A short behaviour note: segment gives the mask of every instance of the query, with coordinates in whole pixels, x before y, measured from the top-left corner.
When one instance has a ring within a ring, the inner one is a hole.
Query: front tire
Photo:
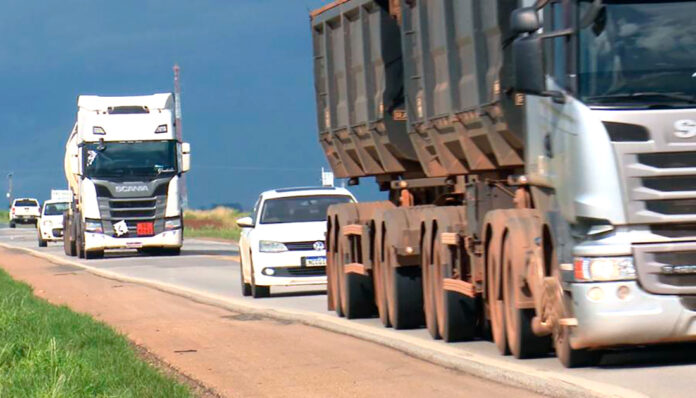
[[[99,259],[104,257],[104,251],[102,250],[93,250],[89,251],[84,251],[84,258],[87,259]]]
[[[250,283],[246,283],[244,280],[243,269],[243,265],[240,259],[239,270],[240,268],[240,284],[242,296],[247,297],[251,296],[252,294],[252,288]]]
[[[40,229],[38,232],[38,246],[41,247],[47,247],[47,241],[43,239],[42,240]]]
[[[266,298],[270,296],[270,286],[260,286],[255,283],[253,264],[252,263],[251,272],[252,277],[251,286],[251,292],[252,296],[256,299],[261,298]]]

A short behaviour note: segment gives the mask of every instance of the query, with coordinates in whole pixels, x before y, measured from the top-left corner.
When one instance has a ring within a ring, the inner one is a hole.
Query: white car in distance
[[[48,241],[62,241],[63,233],[63,224],[64,212],[68,210],[70,203],[66,202],[63,200],[48,200],[44,202],[42,209],[41,215],[37,223],[38,237],[38,247],[47,247]]]
[[[17,223],[28,224],[36,224],[40,215],[40,208],[38,200],[31,198],[15,198],[11,206],[9,217],[9,224],[10,228],[15,228]]]
[[[270,296],[270,286],[294,286],[326,284],[326,259],[325,240],[327,208],[333,204],[355,202],[355,197],[345,188],[320,187],[318,188],[294,188],[280,189],[263,192],[258,199],[251,216],[238,219],[237,224],[243,228],[239,243],[241,260],[240,272],[242,295],[257,298]]]

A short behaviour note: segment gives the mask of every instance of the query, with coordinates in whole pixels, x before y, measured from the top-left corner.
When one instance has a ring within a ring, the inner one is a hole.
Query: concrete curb
[[[642,398],[648,396],[635,391],[570,375],[538,369],[525,365],[488,357],[459,348],[454,350],[442,344],[394,332],[389,329],[381,329],[325,314],[319,314],[306,311],[272,308],[259,302],[250,302],[221,296],[183,287],[141,278],[129,277],[31,249],[0,243],[0,247],[12,250],[18,250],[56,264],[74,266],[85,270],[95,275],[123,282],[135,283],[180,296],[202,303],[221,307],[232,311],[248,313],[279,320],[295,322],[350,336],[392,348],[411,356],[435,364],[499,383],[521,388],[552,397],[613,398],[621,397],[630,398]]]

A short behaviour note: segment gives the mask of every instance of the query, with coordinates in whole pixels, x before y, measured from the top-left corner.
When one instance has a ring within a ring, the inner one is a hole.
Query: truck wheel
[[[245,297],[251,296],[252,293],[251,284],[245,282],[244,279],[243,270],[243,266],[240,258],[240,265],[239,263],[240,273],[240,283],[242,295]]]
[[[524,261],[524,256],[514,252],[513,245],[517,246],[523,242],[513,242],[512,232],[505,237],[503,245],[502,263],[503,267],[503,299],[505,307],[506,335],[510,351],[514,357],[520,359],[537,357],[545,355],[550,351],[551,345],[551,339],[547,336],[540,337],[535,335],[532,330],[532,320],[535,315],[534,309],[522,309],[516,308],[514,296],[515,292],[515,286],[514,281],[515,273],[515,269],[522,269],[523,264],[519,264],[515,267],[514,261]]]
[[[79,258],[85,258],[84,234],[83,228],[78,215],[76,227],[76,232],[75,241],[77,256]]]
[[[373,300],[372,284],[368,277],[358,274],[345,272],[346,254],[346,248],[351,238],[342,236],[339,240],[338,252],[339,250],[339,267],[342,271],[338,276],[340,287],[341,303],[344,316],[348,319],[353,319],[371,317],[375,311]]]
[[[448,249],[444,249],[439,236],[436,236],[433,249],[434,253],[433,276],[432,283],[435,300],[435,306],[437,314],[437,321],[439,334],[445,342],[468,341],[473,339],[475,335],[477,322],[477,313],[476,302],[474,298],[468,297],[456,292],[444,289],[444,279],[453,277],[452,267],[448,265],[449,261],[443,261],[444,254],[443,251]]]
[[[594,366],[598,365],[602,358],[602,351],[592,351],[585,349],[574,349],[570,346],[569,339],[569,328],[566,326],[560,326],[558,333],[554,334],[554,346],[557,357],[564,367],[569,368],[574,368]]]
[[[499,299],[500,295],[500,288],[495,281],[501,270],[500,263],[500,243],[497,234],[493,234],[488,247],[486,260],[487,272],[486,280],[487,286],[487,303],[490,320],[490,329],[493,340],[501,355],[509,355],[509,350],[506,335],[504,307],[504,301]]]

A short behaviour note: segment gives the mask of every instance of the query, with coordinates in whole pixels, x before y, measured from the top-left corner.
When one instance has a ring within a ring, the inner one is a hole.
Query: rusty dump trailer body
[[[673,46],[642,48],[646,33],[659,26],[659,18],[672,20],[675,26],[692,26],[683,15],[696,11],[696,2],[664,1],[656,8],[639,1],[413,0],[341,0],[311,13],[319,140],[336,175],[356,184],[361,177],[374,176],[381,190],[390,192],[389,201],[332,206],[328,215],[328,307],[349,318],[379,316],[386,327],[402,328],[427,327],[433,337],[455,342],[490,334],[501,353],[524,357],[543,355],[554,349],[564,366],[589,365],[601,359],[601,350],[617,346],[696,340],[696,304],[684,299],[696,294],[696,242],[696,190],[692,189],[696,164],[686,159],[696,154],[696,113],[688,91],[675,96],[674,90],[693,85],[682,52],[696,56],[696,50]],[[611,32],[628,19],[640,27],[627,42]],[[642,53],[641,59],[623,58],[629,53]],[[638,73],[630,68],[644,61]]]

